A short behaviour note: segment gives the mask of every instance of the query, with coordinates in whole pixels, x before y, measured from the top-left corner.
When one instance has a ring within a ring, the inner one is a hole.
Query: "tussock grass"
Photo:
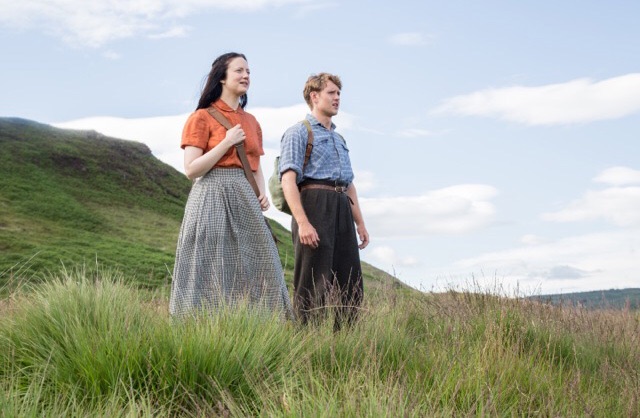
[[[515,297],[500,297],[488,292],[453,291],[443,294],[411,294],[392,288],[369,295],[356,325],[334,334],[331,320],[308,328],[242,307],[182,320],[169,318],[166,295],[135,288],[115,272],[88,273],[81,269],[63,272],[35,286],[14,291],[0,303],[0,416],[285,416],[516,416],[639,416],[640,383],[640,315],[632,311],[587,310],[553,306]]]

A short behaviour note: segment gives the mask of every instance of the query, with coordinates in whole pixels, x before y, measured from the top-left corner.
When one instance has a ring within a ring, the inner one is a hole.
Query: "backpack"
[[[285,213],[291,215],[291,211],[284,196],[280,179],[279,164],[280,156],[276,156],[274,163],[274,171],[268,181],[268,186],[270,194],[271,194],[272,202],[276,209]],[[306,127],[308,136],[304,162],[302,169],[304,173],[304,168],[309,160],[313,146],[313,141],[314,139],[310,123],[306,120],[301,121]]]

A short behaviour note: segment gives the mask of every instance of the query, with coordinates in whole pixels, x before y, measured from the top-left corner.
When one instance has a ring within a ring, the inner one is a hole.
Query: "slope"
[[[0,286],[16,280],[36,280],[47,276],[48,272],[59,271],[61,267],[95,269],[99,266],[120,270],[137,283],[152,287],[169,284],[179,227],[191,183],[184,175],[155,158],[147,146],[136,142],[106,137],[94,131],[65,130],[18,118],[0,118],[0,198]],[[287,280],[291,284],[293,252],[289,232],[276,222],[270,221],[280,240],[279,249]],[[364,263],[365,287],[406,287],[393,277]]]

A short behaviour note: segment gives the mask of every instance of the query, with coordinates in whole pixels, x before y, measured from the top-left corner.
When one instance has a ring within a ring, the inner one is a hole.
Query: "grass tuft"
[[[334,333],[331,320],[306,328],[242,306],[178,321],[169,317],[166,295],[134,287],[118,272],[96,269],[65,270],[38,284],[16,290],[0,306],[0,414],[8,416],[410,416],[492,415],[541,416],[639,416],[640,383],[640,318],[637,312],[581,309],[548,305],[527,299],[497,296],[488,292],[453,291],[443,294],[411,294],[392,289],[368,297],[359,321],[349,328]]]

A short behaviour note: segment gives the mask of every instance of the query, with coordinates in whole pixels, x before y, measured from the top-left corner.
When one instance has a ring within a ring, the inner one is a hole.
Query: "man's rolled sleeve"
[[[296,182],[298,183],[302,181],[303,174],[302,169],[304,161],[304,155],[306,147],[306,136],[303,136],[300,128],[304,129],[305,134],[307,129],[301,124],[296,124],[290,128],[285,132],[281,141],[281,145],[279,167],[280,180],[283,173],[289,170],[296,172]]]

